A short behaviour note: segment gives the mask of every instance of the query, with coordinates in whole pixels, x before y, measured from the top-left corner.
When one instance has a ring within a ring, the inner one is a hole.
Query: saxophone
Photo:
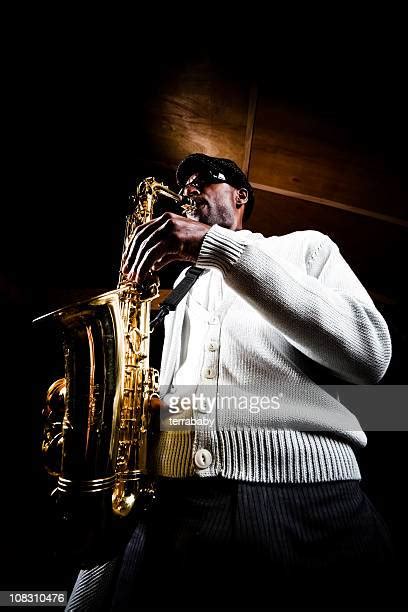
[[[195,212],[194,202],[173,192],[166,186],[152,178],[147,178],[138,185],[136,195],[131,196],[132,211],[127,218],[117,289],[85,301],[69,306],[35,319],[36,325],[52,322],[61,333],[63,339],[65,376],[54,382],[47,391],[42,448],[46,468],[50,476],[57,480],[53,494],[72,508],[72,499],[80,506],[88,502],[106,518],[129,516],[136,507],[146,507],[146,501],[155,496],[154,480],[149,469],[149,447],[152,437],[150,403],[158,393],[158,371],[149,366],[150,314],[152,300],[160,296],[158,279],[143,287],[128,281],[123,270],[125,255],[139,225],[152,220],[156,201],[161,194],[179,203],[184,213]]]

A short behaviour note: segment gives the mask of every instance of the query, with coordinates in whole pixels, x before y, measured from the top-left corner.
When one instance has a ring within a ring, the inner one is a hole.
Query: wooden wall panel
[[[241,166],[244,162],[244,151],[250,87],[219,73],[211,62],[202,61],[201,63],[181,66],[179,71],[173,73],[171,79],[158,83],[147,99],[144,116],[145,134],[143,140],[134,144],[138,149],[138,158],[155,162],[160,161],[162,165],[174,168],[183,157],[194,152],[203,152],[211,155],[232,158]]]
[[[304,108],[300,109],[286,104],[280,104],[261,92],[258,101],[250,168],[250,178],[252,182],[323,198],[401,218],[408,219],[407,189],[387,165],[385,151],[375,153],[375,143],[368,144],[355,126],[337,123],[334,115],[313,112]]]
[[[267,236],[284,234],[301,230],[314,229],[329,235],[338,245],[346,259],[358,275],[365,286],[373,292],[381,294],[388,298],[398,300],[403,296],[404,290],[401,274],[401,267],[406,259],[406,249],[408,230],[405,228],[348,212],[257,190],[254,210],[248,224],[248,229],[260,232]]]

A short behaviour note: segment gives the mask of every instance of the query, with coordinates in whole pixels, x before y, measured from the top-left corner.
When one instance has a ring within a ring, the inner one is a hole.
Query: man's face
[[[195,203],[198,211],[194,214],[189,213],[186,215],[190,218],[209,225],[217,224],[223,227],[231,229],[240,229],[242,226],[242,220],[243,206],[237,208],[237,199],[239,190],[224,182],[218,183],[211,183],[205,182],[203,176],[198,172],[191,175],[187,180],[184,188],[182,194],[192,199]]]

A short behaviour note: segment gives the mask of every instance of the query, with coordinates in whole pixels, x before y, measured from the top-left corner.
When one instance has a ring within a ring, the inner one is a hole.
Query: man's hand
[[[166,212],[158,218],[139,226],[126,254],[124,272],[131,281],[142,283],[144,279],[150,270],[157,271],[171,262],[180,260],[196,262],[205,235],[211,226],[186,218],[170,212]]]

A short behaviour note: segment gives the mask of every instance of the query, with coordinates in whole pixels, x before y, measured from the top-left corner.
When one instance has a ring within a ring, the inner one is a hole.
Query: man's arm
[[[314,231],[298,232],[308,243],[304,245],[294,244],[295,251],[305,255],[294,263],[293,252],[282,256],[278,239],[263,239],[251,243],[240,237],[240,233],[215,225],[211,226],[170,213],[165,213],[160,217],[139,227],[127,256],[127,273],[130,280],[141,282],[151,268],[158,270],[171,261],[185,260],[195,263],[199,266],[220,269],[227,283],[255,308],[297,348],[310,358],[333,371],[336,375],[348,381],[358,383],[374,383],[379,381],[385,373],[391,359],[391,341],[386,323],[361,284],[329,237]]]
[[[299,240],[312,241],[311,245],[299,245],[303,252],[308,254],[303,266],[291,262],[280,254],[279,239],[248,243],[238,237],[240,233],[215,225],[206,233],[197,261],[197,266],[215,268],[222,272],[227,283],[255,308],[297,348],[306,355],[347,381],[365,384],[378,382],[385,373],[391,359],[391,341],[386,323],[362,285],[341,255],[337,246],[328,236],[315,231],[299,232]]]

